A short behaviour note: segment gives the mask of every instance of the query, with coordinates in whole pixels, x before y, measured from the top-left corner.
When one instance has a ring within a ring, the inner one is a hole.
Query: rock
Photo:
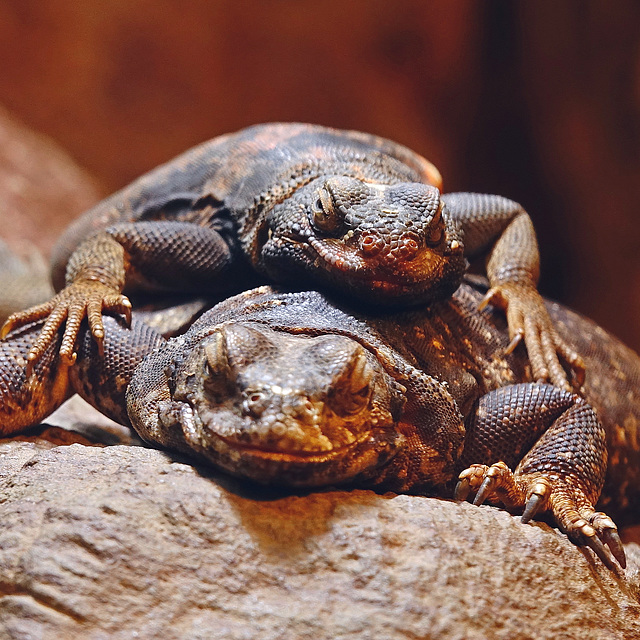
[[[48,254],[61,232],[73,218],[96,202],[98,195],[94,182],[68,155],[51,140],[22,126],[4,109],[0,106],[0,226],[2,238],[0,244],[0,326],[12,312],[43,302],[51,296],[53,291],[49,280],[48,265],[43,256]]]
[[[109,445],[119,444],[134,445],[143,445],[143,442],[134,431],[112,420],[90,405],[79,396],[75,394],[46,419],[46,424],[52,426],[70,430],[86,438],[93,443]]]
[[[26,251],[31,255],[31,245],[38,247],[43,253],[47,254],[64,228],[80,213],[94,204],[98,199],[98,191],[92,178],[75,164],[68,154],[47,137],[29,130],[12,117],[4,108],[0,107],[0,225],[3,239],[15,250],[20,250],[26,241],[30,242]]]
[[[330,491],[293,496],[248,485],[194,466],[161,451],[129,446],[95,447],[78,444],[46,448],[37,442],[14,441],[1,443],[0,568],[0,635],[4,638],[164,638],[292,639],[415,638],[448,639],[581,638],[640,638],[640,546],[628,544],[629,565],[624,576],[611,574],[587,551],[576,548],[559,532],[542,523],[527,525],[500,509],[411,496],[379,495],[369,491]]]
[[[0,325],[6,320],[11,313],[44,302],[52,296],[54,292],[49,277],[48,268],[40,252],[32,245],[26,243],[21,246],[30,253],[24,260],[12,250],[0,239],[0,290],[2,294],[0,301]]]

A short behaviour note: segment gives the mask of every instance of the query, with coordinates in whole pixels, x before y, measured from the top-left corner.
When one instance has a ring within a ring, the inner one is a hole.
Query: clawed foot
[[[76,356],[74,348],[82,320],[87,317],[92,334],[101,349],[104,336],[104,329],[101,314],[105,311],[123,314],[128,324],[131,319],[131,302],[117,290],[94,280],[79,280],[68,286],[47,302],[27,310],[15,313],[8,318],[0,331],[0,339],[4,338],[14,329],[38,320],[46,318],[44,325],[27,356],[27,371],[31,371],[34,365],[42,356],[55,337],[62,324],[66,322],[63,337],[59,351],[62,364],[69,366],[74,363]]]
[[[500,502],[507,507],[523,508],[522,522],[527,523],[537,514],[543,511],[551,512],[560,528],[577,542],[589,546],[608,569],[614,569],[616,561],[624,569],[626,565],[625,552],[615,524],[605,513],[595,511],[591,502],[572,478],[546,477],[539,473],[520,475],[511,471],[503,461],[490,466],[478,464],[472,465],[461,473],[455,491],[455,500],[463,501],[471,494],[475,494],[473,505],[483,504],[486,500]]]
[[[506,311],[511,342],[505,353],[510,354],[522,340],[524,340],[531,364],[533,379],[539,382],[548,382],[570,391],[574,387],[578,388],[583,384],[585,376],[585,367],[582,358],[564,342],[555,330],[541,296],[535,288],[515,283],[506,283],[490,288],[478,308],[482,309],[491,304]],[[566,372],[559,361],[561,357],[572,371],[572,381],[568,380]]]

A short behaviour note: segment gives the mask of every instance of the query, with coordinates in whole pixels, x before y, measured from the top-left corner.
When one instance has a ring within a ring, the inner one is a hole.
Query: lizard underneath
[[[457,497],[475,492],[477,504],[489,499],[523,511],[523,521],[547,510],[573,539],[588,544],[608,566],[625,565],[624,554],[613,519],[594,508],[604,486],[603,505],[623,518],[637,511],[639,494],[640,358],[604,330],[555,303],[546,307],[561,336],[587,363],[587,375],[581,395],[536,380],[529,362],[523,353],[509,351],[509,332],[503,317],[489,308],[477,311],[485,291],[465,283],[451,297],[420,310],[364,315],[315,291],[280,292],[265,286],[228,299],[203,314],[187,332],[168,341],[135,315],[130,329],[108,316],[102,354],[85,325],[80,334],[77,362],[70,367],[57,367],[60,334],[35,364],[34,375],[26,375],[26,357],[42,326],[40,321],[16,330],[0,346],[0,422],[6,434],[42,420],[73,390],[118,422],[132,425],[146,442],[185,453],[241,477],[264,483],[314,487],[346,483],[394,491],[430,494],[444,491],[458,477]]]
[[[536,288],[540,263],[535,235],[529,216],[519,204],[503,197],[468,193],[441,194],[442,180],[435,166],[405,147],[377,136],[304,124],[265,124],[215,138],[148,173],[94,207],[70,227],[56,247],[52,280],[58,292],[50,301],[10,317],[0,333],[3,338],[12,329],[40,318],[47,318],[27,357],[30,369],[55,339],[59,328],[65,325],[60,350],[61,364],[70,365],[75,357],[75,341],[85,316],[98,343],[104,340],[103,312],[130,315],[131,304],[126,296],[137,291],[182,291],[223,296],[267,280],[296,286],[315,286],[355,298],[372,307],[424,305],[447,296],[458,286],[471,258],[488,253],[487,273],[491,287],[484,301],[506,309],[512,348],[524,338],[535,377],[570,389],[563,361],[579,385],[584,372],[580,357],[555,330]]]

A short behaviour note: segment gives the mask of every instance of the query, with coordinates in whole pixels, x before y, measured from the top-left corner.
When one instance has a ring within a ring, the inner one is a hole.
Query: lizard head
[[[403,437],[396,432],[395,426],[404,402],[400,386],[386,374],[374,355],[352,339],[337,335],[304,336],[285,333],[257,323],[233,322],[221,326],[208,335],[181,360],[172,362],[166,383],[171,397],[156,403],[144,400],[147,416],[153,415],[165,431],[174,431],[174,441],[183,440],[183,448],[234,474],[258,481],[297,486],[312,486],[344,481],[383,464],[391,458],[400,447]]]
[[[268,216],[268,238],[262,248],[262,262],[267,272],[278,281],[290,281],[302,272],[310,273],[318,280],[326,282],[359,298],[378,303],[414,302],[423,303],[453,291],[457,287],[466,268],[461,235],[440,197],[439,189],[431,185],[418,183],[380,184],[343,176],[334,176],[315,180],[295,191],[290,197],[273,207]]]

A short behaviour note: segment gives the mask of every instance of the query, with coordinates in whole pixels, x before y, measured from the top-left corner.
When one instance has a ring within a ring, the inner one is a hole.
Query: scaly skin
[[[0,336],[5,337],[13,328],[47,318],[28,358],[32,366],[55,340],[59,327],[66,325],[59,352],[67,365],[72,364],[81,320],[87,316],[94,338],[100,343],[104,336],[103,312],[129,315],[131,306],[124,294],[137,291],[188,291],[200,294],[239,292],[249,283],[268,280],[301,286],[313,283],[371,305],[416,306],[444,298],[457,288],[470,258],[489,253],[487,272],[492,288],[485,300],[506,310],[513,347],[524,338],[536,379],[571,388],[561,361],[567,363],[579,383],[584,368],[580,358],[555,331],[536,288],[539,267],[536,239],[528,214],[518,204],[504,198],[465,193],[440,195],[441,177],[431,163],[401,145],[371,135],[301,124],[258,125],[201,145],[149,173],[95,207],[72,226],[59,243],[54,262],[53,280],[60,293],[46,304],[10,316]]]
[[[68,370],[67,383],[95,406],[124,424],[130,421],[142,438],[153,444],[183,452],[233,474],[264,483],[314,487],[347,482],[388,490],[417,493],[449,492],[456,477],[458,498],[474,493],[477,505],[489,499],[523,511],[524,522],[546,509],[574,540],[588,544],[610,568],[625,562],[614,522],[594,507],[603,488],[602,505],[624,519],[637,512],[640,482],[640,437],[640,358],[591,322],[553,303],[547,306],[560,334],[587,361],[588,373],[581,395],[533,381],[531,367],[524,354],[509,351],[509,334],[503,318],[497,312],[476,310],[484,292],[464,283],[450,299],[433,304],[429,310],[370,316],[358,315],[315,292],[280,293],[264,287],[228,299],[204,314],[186,333],[166,342],[146,325],[135,320],[130,331],[108,317],[103,356],[87,331],[81,332],[78,362]],[[15,375],[39,329],[36,325],[11,336],[0,348],[0,373],[14,381],[6,393],[22,410],[0,413],[1,425],[18,429],[34,419],[29,407],[37,400],[40,419],[48,397],[46,387],[34,394],[23,374]]]

